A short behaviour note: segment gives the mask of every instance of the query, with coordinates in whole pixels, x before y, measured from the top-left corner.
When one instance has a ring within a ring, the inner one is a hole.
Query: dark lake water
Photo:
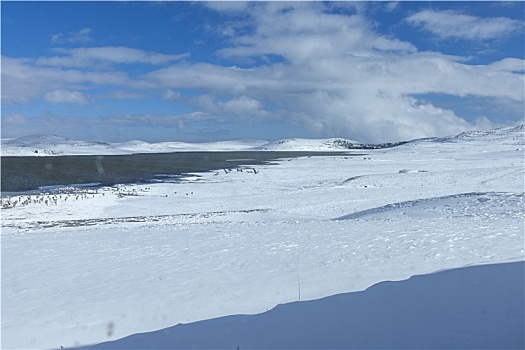
[[[123,155],[95,156],[61,156],[39,157],[1,157],[1,192],[14,192],[36,190],[45,186],[53,186],[77,184],[93,184],[107,186],[123,183],[146,183],[165,178],[172,178],[186,173],[211,171],[225,168],[230,169],[241,167],[255,166],[268,163],[274,160],[308,156],[331,156],[350,155],[345,152],[304,152],[241,151],[237,152],[185,152]]]

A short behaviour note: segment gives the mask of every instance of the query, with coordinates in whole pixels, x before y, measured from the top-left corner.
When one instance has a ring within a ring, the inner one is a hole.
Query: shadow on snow
[[[472,348],[524,348],[524,261],[500,264],[475,266],[437,272],[432,274],[415,276],[405,281],[379,283],[364,291],[340,294],[317,300],[305,301],[279,305],[267,312],[255,315],[237,315],[179,325],[156,331],[132,335],[115,341],[107,342],[82,349],[159,349],[192,348],[227,348],[231,349],[262,348]]]

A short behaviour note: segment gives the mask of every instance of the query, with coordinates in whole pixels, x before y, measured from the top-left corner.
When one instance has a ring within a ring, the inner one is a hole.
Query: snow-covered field
[[[471,132],[452,137],[414,141],[394,148],[349,152],[348,156],[341,155],[282,159],[275,165],[257,166],[257,173],[248,172],[249,168],[189,175],[179,182],[138,185],[125,184],[107,188],[67,190],[50,194],[13,196],[2,199],[2,236],[2,348],[67,348],[118,339],[136,333],[153,331],[172,326],[229,315],[262,313],[284,303],[317,299],[340,293],[362,291],[382,281],[397,281],[446,269],[524,260],[524,125],[487,132]],[[297,140],[283,143],[237,143],[236,149],[284,147],[288,150],[312,148],[326,150],[327,141]],[[20,147],[3,143],[2,156],[18,154]],[[70,146],[64,153],[75,154],[75,146]],[[155,332],[147,341],[155,347]],[[352,152],[367,153],[363,156],[351,156]]]

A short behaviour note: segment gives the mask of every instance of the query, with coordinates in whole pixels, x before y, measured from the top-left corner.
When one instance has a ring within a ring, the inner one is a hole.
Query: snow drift
[[[400,282],[381,282],[364,291],[336,295],[316,300],[279,305],[270,311],[256,315],[237,315],[180,325],[152,332],[133,335],[116,341],[103,343],[86,349],[275,349],[426,349],[430,348],[497,349],[522,349],[525,345],[523,334],[525,314],[524,290],[525,263],[516,263],[486,265],[443,271],[427,275],[415,276]]]

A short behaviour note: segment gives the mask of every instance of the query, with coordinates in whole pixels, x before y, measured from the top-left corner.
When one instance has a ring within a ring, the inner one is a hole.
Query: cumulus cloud
[[[226,101],[218,103],[218,107],[223,111],[228,114],[234,116],[238,119],[245,120],[257,120],[261,118],[264,118],[267,113],[263,108],[261,103],[257,100],[251,97],[241,95]]]
[[[454,11],[424,10],[407,17],[406,21],[410,24],[421,27],[425,30],[430,32],[439,38],[444,39],[479,40],[496,39],[505,37],[523,31],[523,22],[503,17],[482,18],[464,14]]]
[[[518,72],[522,72],[522,74],[525,70],[525,64],[524,60],[519,59],[515,58],[506,58],[499,61],[493,63],[489,65],[490,69],[496,70],[499,71]]]
[[[297,63],[335,57],[355,52],[372,51],[415,51],[415,47],[409,43],[376,35],[373,31],[366,18],[359,14],[351,15],[344,15],[324,12],[319,4],[298,3],[269,3],[255,7],[252,13],[255,28],[251,34],[237,37],[232,40],[232,46],[218,51],[219,54],[228,57],[234,57],[257,56],[271,54],[279,55],[287,61],[293,63]]]
[[[145,88],[145,83],[134,80],[129,77],[127,73],[123,72],[108,70],[102,71],[71,69],[60,67],[43,67],[37,64],[34,59],[17,58],[13,58],[2,56],[2,67],[1,71],[2,85],[2,103],[12,104],[17,103],[25,103],[43,96],[47,93],[57,90],[77,90],[81,87],[94,86],[119,86],[129,88]]]
[[[54,90],[44,94],[44,99],[50,103],[59,104],[63,103],[76,104],[86,104],[89,102],[89,98],[84,94],[80,92],[76,91],[58,90]]]

